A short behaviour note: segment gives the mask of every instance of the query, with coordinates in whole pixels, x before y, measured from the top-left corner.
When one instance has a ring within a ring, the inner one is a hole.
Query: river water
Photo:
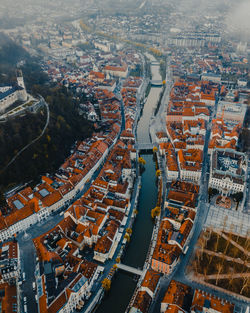
[[[157,188],[155,174],[155,165],[152,154],[142,154],[141,156],[146,160],[145,170],[142,175],[142,184],[138,204],[138,214],[133,227],[133,231],[129,245],[121,262],[130,266],[143,268],[151,238],[153,227],[153,222],[151,218],[151,209],[155,207],[157,199]],[[119,271],[118,271],[112,282],[111,289],[109,293],[102,301],[95,313],[124,313],[134,292],[137,283],[135,280],[133,275]],[[150,121],[153,111],[156,107],[161,88],[151,88],[147,101],[144,106],[142,115],[138,124],[137,133],[137,139],[139,143],[150,143],[149,129]],[[159,79],[159,66],[151,66],[151,70],[153,79]]]
[[[143,109],[142,115],[138,123],[137,132],[137,140],[139,144],[142,143],[150,143],[151,141],[149,133],[150,120],[153,114],[153,112],[157,105],[157,102],[159,98],[162,88],[153,87],[152,86],[146,102]],[[161,78],[159,70],[159,65],[151,65],[152,80],[161,80]],[[150,54],[146,54],[146,55],[150,60],[151,61],[156,61],[154,57]]]

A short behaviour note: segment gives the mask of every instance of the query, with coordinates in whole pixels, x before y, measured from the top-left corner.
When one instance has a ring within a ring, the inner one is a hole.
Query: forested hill
[[[18,62],[23,59],[28,59],[29,55],[23,48],[19,46],[10,39],[9,37],[2,33],[0,33],[0,62],[7,65],[14,65]]]
[[[26,56],[26,52],[21,48],[12,43],[7,40],[6,44],[7,48],[4,50],[4,41],[1,41],[1,54],[4,58],[0,60],[0,72],[4,78],[10,78],[15,71],[16,62],[23,58],[26,58],[26,63],[22,68],[24,76],[24,82],[29,84],[29,89],[43,96],[49,104],[50,110],[50,121],[47,129],[43,137],[19,156],[13,164],[4,171],[1,171],[4,167],[20,149],[30,142],[40,134],[45,124],[46,118],[46,112],[45,107],[36,114],[29,114],[24,117],[19,117],[0,124],[0,193],[6,190],[12,186],[32,180],[36,182],[42,174],[55,171],[69,154],[71,147],[76,140],[81,140],[92,135],[92,126],[82,117],[78,113],[77,104],[70,93],[63,87],[56,87],[49,84],[46,76],[41,70],[38,64],[33,59],[30,63]],[[5,72],[1,72],[3,68],[5,68]],[[15,48],[15,52],[11,51]],[[6,59],[6,63],[2,62]],[[10,58],[6,55],[9,54]]]
[[[27,51],[17,44],[4,34],[0,32],[0,83],[8,83],[16,81],[16,71],[17,65],[22,61],[23,65],[22,66],[22,70],[25,78],[25,82],[27,90],[31,90],[33,85],[36,84],[42,85],[46,83],[48,79],[47,75],[41,71],[40,67],[36,58],[30,56]]]

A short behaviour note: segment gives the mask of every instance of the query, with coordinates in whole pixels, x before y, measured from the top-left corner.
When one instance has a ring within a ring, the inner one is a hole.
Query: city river
[[[153,222],[151,218],[151,209],[155,207],[157,198],[157,188],[155,174],[155,165],[152,154],[142,154],[141,156],[146,160],[145,170],[142,175],[142,184],[138,204],[138,214],[133,229],[131,240],[123,258],[121,263],[136,267],[143,267],[150,242],[153,228]],[[136,286],[136,282],[133,275],[119,271],[118,271],[112,283],[110,292],[102,301],[96,312],[97,313],[124,313],[134,292]],[[138,124],[137,133],[138,142],[149,143],[150,141],[149,131],[150,121],[153,111],[156,107],[161,88],[154,88],[152,87],[147,100],[144,106],[143,113]],[[159,66],[153,65],[151,68],[153,78],[159,78]]]
[[[155,87],[151,87],[151,89],[146,102],[144,106],[142,115],[138,123],[137,132],[137,137],[138,143],[150,143],[151,141],[149,133],[150,125],[150,121],[153,114],[154,110],[157,106],[157,102],[159,98],[162,88]],[[151,68],[152,80],[160,80],[161,78],[159,71],[159,65],[151,65]],[[156,61],[154,57],[152,55],[148,54],[147,53],[147,57],[151,60],[149,61]]]

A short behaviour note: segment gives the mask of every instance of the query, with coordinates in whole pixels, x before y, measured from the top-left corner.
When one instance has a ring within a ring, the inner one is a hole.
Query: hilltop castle
[[[17,75],[17,82],[16,84],[0,86],[0,113],[4,112],[6,109],[18,100],[21,101],[26,101],[27,99],[27,94],[21,70],[18,70]]]

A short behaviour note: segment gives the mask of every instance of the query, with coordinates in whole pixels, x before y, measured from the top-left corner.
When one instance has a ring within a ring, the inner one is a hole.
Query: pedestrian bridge
[[[139,150],[152,150],[154,146],[156,146],[155,144],[151,143],[137,143],[135,146],[136,149]]]
[[[155,66],[153,65],[159,66],[160,64],[160,62],[156,61],[151,61],[151,65],[152,65]]]
[[[132,267],[119,263],[115,264],[118,266],[116,267],[127,272],[129,272],[133,274],[141,276],[142,274],[143,276],[144,271],[136,268]]]
[[[151,80],[151,86],[154,87],[161,87],[163,84],[162,80]]]

